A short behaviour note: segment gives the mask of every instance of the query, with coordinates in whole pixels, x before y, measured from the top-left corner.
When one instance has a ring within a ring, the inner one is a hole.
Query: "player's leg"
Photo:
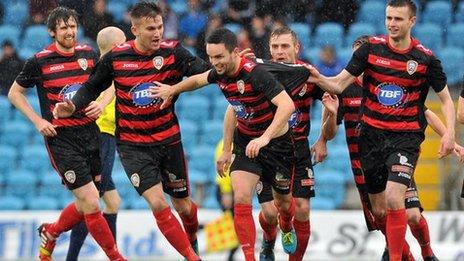
[[[263,182],[261,179],[256,186],[256,191],[259,202],[261,206],[261,210],[259,214],[259,223],[263,231],[263,239],[260,251],[260,260],[275,260],[274,251],[275,242],[277,233],[278,219],[278,212],[273,202],[272,187],[268,182]]]
[[[186,234],[183,230],[178,220],[173,214],[165,198],[163,190],[160,162],[164,154],[161,148],[157,148],[124,144],[118,144],[118,150],[122,164],[132,184],[138,193],[147,201],[149,206],[152,211],[159,229],[171,245],[183,256],[189,260],[199,260],[199,258],[195,253],[191,247]]]

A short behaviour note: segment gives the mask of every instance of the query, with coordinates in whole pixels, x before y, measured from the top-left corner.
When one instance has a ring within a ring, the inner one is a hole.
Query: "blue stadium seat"
[[[31,146],[26,149],[21,153],[20,166],[25,169],[36,173],[40,175],[51,170],[51,165],[48,154],[44,146],[37,145],[35,146]]]
[[[36,50],[31,48],[23,47],[21,47],[18,51],[18,55],[21,59],[26,60],[32,57],[36,52]]]
[[[6,178],[6,188],[5,190],[7,195],[17,196],[23,198],[32,196],[36,195],[37,179],[37,175],[27,170],[22,169],[18,169],[9,174]]]
[[[372,24],[375,27],[377,27],[377,31],[378,33],[381,28],[384,28],[385,10],[385,3],[383,3],[379,1],[364,1],[361,5],[360,9],[357,16],[357,22],[361,22],[368,23]]]
[[[443,1],[439,0],[437,1],[432,1],[428,2],[422,15],[422,21],[427,22],[434,23],[440,26],[445,30],[450,23],[453,15],[452,10],[452,5],[450,1]]]
[[[145,199],[141,197],[136,197],[138,198],[134,198],[130,199],[129,203],[128,203],[131,209],[140,210],[148,209],[149,208],[148,204]]]
[[[20,26],[24,25],[27,19],[29,14],[29,10],[28,5],[26,2],[20,1],[15,1],[5,5],[5,12],[3,20],[4,25],[5,24],[9,24],[15,26]]]
[[[211,181],[209,176],[202,172],[195,169],[189,169],[188,172],[189,180],[190,184],[204,184],[210,181]],[[192,185],[191,187],[196,187]],[[194,194],[193,191],[192,194]]]
[[[112,177],[115,184],[116,188],[122,199],[127,200],[138,197],[138,195],[135,189],[129,180],[125,172],[122,172],[113,170],[113,172]]]
[[[49,36],[47,28],[45,25],[33,25],[31,26],[30,26],[25,29],[24,36],[22,40],[22,48],[28,48],[37,52],[41,50],[45,47],[52,43],[52,38]]]
[[[413,33],[414,37],[418,39],[426,48],[430,49],[435,52],[441,48],[442,44],[442,31],[439,25],[431,23],[423,23],[425,24],[420,24],[414,27],[414,29]]]
[[[215,168],[215,160],[214,156],[215,152],[215,146],[198,146],[191,150],[189,160],[189,170],[196,170],[201,172],[212,180],[215,176],[216,173]]]
[[[222,120],[224,119],[224,115],[227,108],[228,104],[227,100],[223,97],[218,97],[213,103],[213,119],[216,120]]]
[[[354,23],[350,25],[349,29],[345,39],[345,45],[350,48],[351,48],[354,41],[356,39],[360,36],[365,35],[374,35],[376,34],[376,30],[374,26],[373,25],[368,23],[358,22],[359,23]]]
[[[449,47],[455,47],[464,48],[464,43],[463,39],[464,33],[464,22],[460,23],[458,23],[450,25],[448,29],[446,37],[447,45]]]
[[[464,1],[460,1],[460,3],[458,4],[455,16],[455,22],[458,23],[464,23]]]
[[[234,23],[226,23],[228,24],[224,24],[224,27],[228,29],[233,32],[233,33],[238,34],[242,27],[240,24]]]
[[[39,180],[39,184],[37,194],[38,195],[46,197],[59,198],[68,193],[66,188],[62,183],[62,181],[59,175],[56,171],[50,171],[46,173],[42,173],[38,175]]]
[[[222,95],[222,94],[217,84],[210,84],[206,86],[194,91],[195,95],[201,95],[209,99],[210,101],[211,102],[218,97],[221,97]]]
[[[462,75],[464,72],[462,66],[464,63],[464,51],[460,48],[452,47],[448,47],[443,49],[438,53],[438,57],[443,61],[442,64],[444,70],[447,75],[448,80],[448,84],[453,85],[457,83],[462,80]]]
[[[202,208],[211,209],[220,209],[220,206],[215,196],[211,195],[208,195],[205,200],[204,199],[201,205]]]
[[[12,25],[6,24],[2,25],[0,25],[0,45],[4,43],[3,42],[7,40],[12,42],[16,49],[19,47],[20,37],[20,30],[18,30],[18,28]]]
[[[179,16],[183,14],[188,11],[188,6],[185,0],[174,0],[169,2],[170,6],[173,11],[174,12]]]
[[[198,131],[199,127],[197,123],[188,119],[184,119],[182,117],[179,121],[181,132],[182,141],[185,150],[190,151],[190,149],[198,143]]]
[[[180,112],[178,114],[180,117],[198,122],[198,123],[202,123],[208,119],[209,115],[209,106],[210,104],[208,99],[200,95],[195,95],[189,94],[191,95],[184,95],[183,99],[181,104],[178,105],[181,106]]]
[[[340,60],[343,64],[344,65],[348,64],[352,56],[352,48],[348,47],[346,48],[344,48],[337,50],[337,55]]]
[[[111,14],[116,22],[120,22],[122,21],[124,17],[125,11],[127,9],[127,5],[121,2],[112,2],[111,4],[107,4],[106,7],[107,12]]]
[[[337,23],[327,22],[329,23],[324,23],[319,25],[316,29],[314,39],[316,48],[317,47],[322,47],[326,45],[330,45],[337,49],[341,47],[343,44],[344,40],[343,36],[344,32],[343,26]]]
[[[0,209],[1,211],[10,210],[23,210],[25,206],[25,202],[21,198],[10,196],[6,196],[4,197],[0,197]]]
[[[35,196],[28,199],[25,207],[29,210],[54,210],[59,209],[60,205],[58,200],[56,198],[43,196]]]
[[[320,60],[320,55],[319,57],[320,49],[321,48],[317,48],[313,47],[304,51],[304,57],[310,62],[308,63],[314,64],[318,63]]]
[[[312,199],[311,200],[311,209],[314,210],[332,210],[336,209],[336,205],[334,201],[332,199],[324,197],[318,195],[318,196]]]
[[[18,121],[12,121],[7,125],[5,126],[1,137],[0,143],[2,144],[9,145],[13,146],[18,149],[22,149],[24,145],[26,145],[29,141],[30,136],[31,132],[31,127],[29,123]]]
[[[0,111],[3,113],[0,113],[0,136],[1,136],[3,129],[10,117],[11,111],[11,105],[7,97],[3,96],[0,96]]]
[[[321,166],[315,167],[315,176],[316,182],[315,180],[316,195],[332,199],[336,207],[340,207],[343,202],[345,194],[345,180],[344,175],[341,171]]]
[[[301,45],[303,46],[303,50],[304,50],[310,47],[310,38],[311,30],[309,24],[303,23],[291,23],[289,26],[296,34],[299,40]]]
[[[203,129],[202,133],[200,137],[200,144],[204,145],[215,146],[220,139],[222,138],[223,134],[223,121],[219,120],[211,120],[213,121],[208,121],[203,124]]]

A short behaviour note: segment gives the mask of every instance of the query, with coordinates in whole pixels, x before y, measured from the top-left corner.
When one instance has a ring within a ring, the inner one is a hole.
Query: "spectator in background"
[[[106,0],[95,0],[95,1],[91,10],[83,14],[83,18],[82,20],[84,28],[84,32],[85,36],[95,41],[99,31],[104,28],[115,24],[114,20],[112,15],[106,11]]]
[[[206,61],[209,59],[207,53],[206,55],[205,45],[206,47],[205,39],[207,35],[216,29],[220,28],[223,25],[221,16],[217,14],[211,14],[206,25],[200,33],[198,34],[197,39],[195,46],[197,56],[201,58]]]
[[[253,49],[253,47],[249,37],[249,32],[246,30],[242,28],[240,30],[237,35],[237,40],[238,46],[240,50],[244,50],[248,48],[251,49]]]
[[[127,41],[134,40],[135,38],[131,30],[131,23],[130,10],[132,9],[132,5],[128,5],[124,13],[122,21],[117,24],[117,27],[121,29],[124,33],[126,37]]]
[[[178,18],[167,2],[166,0],[160,0],[158,3],[159,7],[161,8],[163,13],[164,29],[164,38],[167,39],[177,39],[178,37]]]
[[[328,45],[326,45],[321,49],[320,56],[320,61],[316,63],[316,67],[322,74],[327,76],[329,77],[337,75],[340,72],[344,69],[344,65],[343,64],[337,57],[336,51],[335,50],[332,46]]]
[[[250,39],[252,43],[253,50],[256,56],[257,57],[265,59],[270,59],[270,55],[268,41],[270,33],[264,21],[264,18],[256,15],[252,19],[250,33]]]
[[[58,1],[56,0],[29,0],[29,20],[27,24],[29,25],[40,24],[44,24],[46,18],[49,12],[58,6]]]
[[[78,13],[79,17],[79,19],[82,19],[83,15],[90,11],[93,7],[95,0],[59,0],[59,6],[67,7],[74,10]],[[49,0],[44,0],[45,2]]]
[[[9,40],[3,42],[2,47],[2,54],[0,58],[0,95],[7,95],[10,87],[14,81],[16,76],[21,71],[24,61],[19,58],[13,45]]]
[[[225,18],[225,23],[230,23],[249,24],[253,15],[255,11],[255,2],[253,1],[241,0],[229,0],[226,7],[224,16]]]
[[[189,8],[188,12],[184,15],[180,21],[179,28],[179,32],[184,40],[184,44],[187,46],[195,46],[197,36],[205,26],[207,22],[207,16],[202,12],[200,8],[200,4],[198,0],[189,0],[188,2]]]
[[[342,23],[346,30],[354,20],[356,16],[358,10],[358,6],[357,1],[353,0],[324,0],[318,8],[316,14],[318,15],[317,20],[318,23],[333,22]]]

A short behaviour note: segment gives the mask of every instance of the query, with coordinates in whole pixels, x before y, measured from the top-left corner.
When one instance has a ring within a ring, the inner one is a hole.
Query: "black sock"
[[[105,213],[103,213],[103,215],[107,222],[115,240],[116,242],[116,229],[117,213],[113,214]]]
[[[79,253],[84,242],[87,236],[88,232],[86,225],[84,221],[81,221],[81,222],[74,226],[71,232],[69,247],[68,252],[66,257],[66,261],[77,261],[78,259]]]

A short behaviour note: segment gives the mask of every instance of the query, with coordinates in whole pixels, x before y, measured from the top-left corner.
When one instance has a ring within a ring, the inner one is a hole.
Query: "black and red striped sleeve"
[[[177,63],[181,67],[177,69],[185,76],[190,76],[202,73],[212,68],[211,66],[199,57],[193,55],[185,48],[179,44],[174,48],[174,53],[176,61],[182,61]]]
[[[346,95],[346,90],[348,89],[345,89],[342,93],[338,95],[339,102],[339,106],[337,112],[337,117],[336,121],[337,125],[340,125],[342,122],[344,117],[345,111],[344,107],[343,100]]]
[[[41,75],[38,63],[36,58],[35,56],[30,58],[25,62],[21,72],[17,76],[15,81],[21,86],[25,88],[33,88],[40,80]]]
[[[98,97],[100,94],[102,92],[111,86],[113,79],[114,75],[112,65],[112,54],[113,53],[109,52],[102,57],[98,62],[92,72],[88,80],[77,92],[72,99],[72,101],[76,107],[76,112],[83,108]]]
[[[217,73],[215,69],[212,69],[209,73],[207,79],[208,83],[218,83],[216,82],[220,79],[220,75]]]
[[[433,55],[429,58],[431,58],[430,64],[428,65],[426,75],[427,73],[427,80],[429,84],[433,89],[436,93],[441,92],[445,87],[447,83],[447,78],[442,66],[440,60]]]
[[[357,77],[362,74],[365,70],[368,64],[368,58],[370,50],[370,43],[365,43],[361,46],[354,52],[352,57],[348,64],[345,68],[350,74]]]
[[[263,92],[266,97],[269,101],[271,100],[283,91],[284,91],[284,87],[274,76],[263,68],[258,66],[256,66],[250,74],[250,81],[254,90]]]

